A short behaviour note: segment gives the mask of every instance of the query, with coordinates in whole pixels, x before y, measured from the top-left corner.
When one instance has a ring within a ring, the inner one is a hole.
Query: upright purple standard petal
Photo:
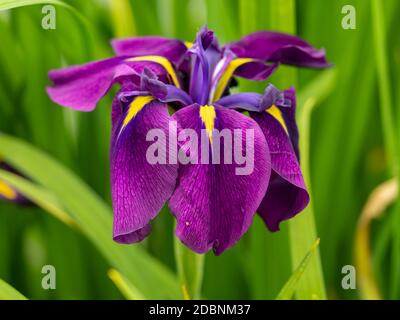
[[[258,125],[250,118],[243,115],[236,111],[218,107],[192,105],[176,112],[173,116],[177,121],[180,128],[191,129],[201,138],[201,129],[209,129],[211,125],[219,131],[226,129],[233,135],[233,130],[238,129],[242,136],[239,140],[244,148],[249,145],[250,149],[242,152],[248,156],[253,155],[254,164],[247,175],[240,175],[236,169],[242,167],[236,159],[232,159],[232,164],[224,160],[225,152],[225,146],[230,144],[224,138],[220,139],[220,164],[206,164],[202,163],[180,165],[178,183],[170,201],[170,207],[177,220],[176,234],[184,244],[196,252],[203,253],[213,248],[215,253],[219,255],[225,250],[233,246],[248,229],[253,219],[254,214],[266,192],[270,175],[270,157],[267,143],[263,134]],[[212,149],[218,141],[214,130],[210,138]],[[254,133],[253,148],[246,141],[247,136],[251,136],[250,132]],[[197,157],[201,157],[203,145],[199,142],[197,150]],[[211,108],[208,115],[201,115],[200,108]],[[233,154],[241,148],[233,148]],[[208,149],[210,144],[206,144]],[[232,151],[232,147],[227,149]]]
[[[302,67],[321,68],[325,68],[330,66],[326,60],[325,55],[325,49],[317,50],[308,43],[300,38],[295,36],[276,32],[257,32],[249,35],[236,42],[227,45],[227,47],[234,52],[237,56],[242,57],[258,59],[266,61],[298,66]]]
[[[181,62],[184,55],[187,50],[187,48],[184,43],[178,40],[174,39],[165,38],[161,37],[150,36],[148,37],[144,37],[121,39],[116,39],[112,41],[112,45],[115,53],[119,56],[130,56],[135,57],[140,56],[155,55],[162,56],[166,58],[170,61],[175,64],[179,64]]]
[[[146,156],[147,150],[155,141],[147,141],[147,134],[152,129],[161,130],[165,135],[160,137],[162,145],[166,146],[168,139],[168,127],[170,118],[167,109],[167,105],[156,101],[145,103],[136,100],[136,105],[119,106],[116,100],[113,105],[113,132],[111,152],[111,180],[114,215],[114,240],[121,243],[131,243],[140,241],[150,233],[150,222],[159,212],[174,190],[177,176],[177,164],[157,163],[152,164]],[[137,99],[146,99],[144,96]],[[168,154],[167,150],[163,150]]]
[[[204,27],[197,33],[196,40],[188,52],[191,56],[191,71],[189,89],[189,93],[194,102],[201,104],[207,103],[211,84],[212,73],[218,62],[221,57],[221,55],[218,44],[213,32]]]
[[[270,114],[266,112],[260,113],[253,113],[252,111],[251,116],[260,126],[266,138],[271,154],[271,159],[272,173],[270,183],[266,194],[257,211],[261,216],[271,231],[278,231],[280,222],[294,216],[305,208],[309,201],[309,196],[302,175],[298,160],[290,140],[284,128],[280,122]]]

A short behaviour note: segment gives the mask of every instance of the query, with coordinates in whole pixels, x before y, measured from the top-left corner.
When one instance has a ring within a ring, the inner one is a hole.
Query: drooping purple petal
[[[313,47],[308,43],[300,38],[292,35],[275,32],[256,32],[244,37],[240,41],[229,44],[226,47],[233,51],[237,56],[242,57],[258,59],[266,61],[298,66],[302,67],[321,68],[325,68],[330,66],[326,59],[324,49],[318,50]]]
[[[268,227],[272,231],[278,231],[280,222],[291,218],[303,210],[309,202],[309,196],[302,175],[299,163],[290,140],[285,130],[280,122],[267,112],[259,113],[252,112],[251,117],[258,123],[266,138],[270,150],[271,156],[272,175],[268,189],[257,211],[263,219]]]
[[[235,70],[234,75],[250,80],[261,81],[265,80],[271,76],[278,67],[278,63],[271,64],[267,64],[260,60],[255,60],[244,64]]]
[[[159,138],[160,147],[159,152],[165,152],[167,157],[171,153],[166,149],[168,138],[169,115],[167,109],[167,105],[154,101],[147,104],[129,121],[125,123],[129,108],[122,112],[125,108],[118,107],[118,101],[114,101],[113,134],[111,152],[111,176],[112,196],[114,212],[114,240],[121,243],[131,243],[140,241],[150,233],[150,222],[159,212],[174,190],[177,176],[177,164],[159,163],[150,162],[146,152],[155,141],[147,141],[147,136],[151,129],[156,129],[162,133]]]
[[[236,111],[215,106],[215,115],[214,128],[218,130],[227,129],[233,135],[233,130],[237,128],[242,135],[238,140],[242,142],[243,148],[250,147],[244,154],[250,158],[253,154],[254,165],[246,175],[239,175],[236,169],[244,166],[237,163],[237,159],[233,159],[231,164],[224,159],[226,145],[228,150],[239,153],[240,147],[229,148],[229,140],[220,139],[220,164],[206,164],[202,162],[180,165],[178,183],[170,201],[170,207],[177,220],[176,234],[184,244],[196,252],[203,253],[213,248],[214,252],[218,255],[235,244],[248,229],[252,221],[254,214],[266,191],[270,175],[270,157],[267,143],[263,134],[259,127],[251,118],[247,117]],[[201,138],[201,131],[205,126],[200,116],[200,106],[192,105],[176,112],[173,117],[178,123],[178,128],[191,129]],[[197,161],[201,160],[203,148],[199,141],[197,149]],[[211,148],[216,148],[217,138],[214,131],[212,135]],[[252,146],[246,142],[247,137],[255,144]],[[251,139],[251,131],[255,136]],[[212,150],[217,154],[218,150]],[[210,144],[205,147],[209,148]]]
[[[129,56],[134,57],[141,56],[154,55],[163,56],[176,65],[180,63],[183,57],[187,50],[187,48],[184,43],[178,40],[160,37],[152,36],[144,37],[121,39],[116,39],[112,41],[112,45],[115,53],[119,56]]]
[[[145,68],[149,68],[154,73],[166,79],[166,70],[161,66],[155,63],[142,61],[132,62],[126,61],[126,57],[115,57],[86,64],[55,70],[49,71],[49,78],[54,82],[53,86],[47,88],[47,93],[53,101],[63,106],[86,112],[94,109],[97,103],[108,91],[114,83],[118,82],[122,83],[126,79],[138,83],[140,80],[140,75]]]

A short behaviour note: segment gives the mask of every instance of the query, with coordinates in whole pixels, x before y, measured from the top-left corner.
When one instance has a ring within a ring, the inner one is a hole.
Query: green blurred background
[[[393,177],[398,178],[396,157],[400,132],[400,89],[400,20],[400,2],[396,0],[339,0],[331,1],[309,0],[85,0],[65,1],[77,10],[56,6],[56,30],[44,30],[41,25],[43,4],[0,11],[0,131],[20,138],[50,155],[86,182],[101,198],[110,204],[109,167],[110,107],[113,93],[108,94],[93,113],[84,114],[61,108],[50,101],[45,91],[48,70],[111,56],[110,39],[117,37],[148,35],[163,35],[191,41],[200,27],[205,24],[214,30],[222,43],[235,40],[250,32],[260,30],[277,30],[296,33],[317,47],[324,47],[334,67],[327,71],[280,69],[269,81],[283,89],[295,84],[299,93],[299,109],[306,119],[300,125],[300,134],[308,138],[302,144],[309,172],[313,199],[312,203],[320,245],[320,255],[328,299],[357,299],[370,297],[362,282],[376,282],[381,298],[400,299],[400,210],[394,202],[371,225],[371,232],[356,246],[356,239],[366,231],[356,226],[371,191],[381,183]],[[0,277],[28,297],[34,299],[115,299],[123,297],[106,273],[112,264],[90,237],[64,224],[39,208],[24,208],[3,201],[0,205]],[[260,218],[256,217],[250,230],[235,247],[219,257],[207,253],[205,261],[202,296],[211,299],[274,299],[292,273],[293,245],[293,232],[308,234],[308,228],[289,230],[289,223],[284,223],[281,232],[273,234],[267,231]],[[176,271],[174,251],[173,218],[164,209],[154,222],[152,235],[140,246],[140,252],[155,258],[150,260],[167,268],[168,276]],[[344,290],[341,286],[343,265],[356,265],[358,279],[357,290]],[[42,265],[53,264],[57,271],[57,290],[42,290]],[[351,4],[356,10],[356,30],[342,29],[342,7]],[[239,89],[262,91],[267,83],[257,84],[241,81]],[[363,252],[365,246],[372,252],[356,264],[355,252]],[[373,273],[363,280],[363,271],[371,261]],[[308,104],[314,105],[309,118],[304,110]],[[147,270],[136,269],[137,277]],[[60,178],[59,183],[61,193],[64,181]],[[154,293],[161,290],[155,282]],[[112,241],[110,227],[107,241]],[[0,145],[0,156],[6,156]],[[96,218],[97,211],[88,213]]]

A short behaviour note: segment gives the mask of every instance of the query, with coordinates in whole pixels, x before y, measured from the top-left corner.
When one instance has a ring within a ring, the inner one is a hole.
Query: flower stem
[[[185,300],[200,299],[201,295],[201,289],[203,277],[204,255],[201,255],[194,252],[181,243],[179,239],[175,236],[175,258],[177,265],[178,273],[182,295]]]

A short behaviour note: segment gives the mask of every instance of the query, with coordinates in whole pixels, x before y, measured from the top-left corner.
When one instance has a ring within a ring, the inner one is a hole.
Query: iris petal
[[[57,70],[53,70],[49,72],[49,78],[54,82],[53,86],[47,88],[48,94],[53,101],[63,106],[86,112],[91,111],[95,108],[97,103],[108,91],[115,82],[122,83],[127,80],[139,85],[140,81],[140,75],[146,67],[150,69],[160,78],[165,76],[166,72],[164,68],[160,65],[150,62],[143,61],[127,62],[125,57],[116,57],[80,65]]]
[[[235,54],[229,50],[226,50],[224,56],[217,65],[214,72],[210,96],[210,103],[214,102],[222,97],[233,75],[252,80],[266,80],[275,70],[278,64],[267,65],[263,61],[250,58],[237,58]]]
[[[243,134],[242,138],[245,145],[247,130],[254,130],[254,148],[250,151],[254,153],[254,170],[248,175],[237,175],[236,169],[241,166],[234,161],[230,164],[225,162],[218,164],[194,164],[180,165],[178,183],[170,201],[170,207],[177,220],[176,234],[182,242],[196,252],[203,253],[211,249],[218,255],[235,244],[248,229],[252,221],[254,214],[266,191],[270,175],[270,159],[268,147],[265,138],[258,125],[250,118],[243,115],[236,111],[214,106],[215,115],[213,125],[214,129],[221,131],[225,129],[233,130],[238,128]],[[206,128],[206,124],[201,120],[200,113],[201,107],[197,105],[192,105],[176,112],[173,117],[178,123],[178,127],[193,129],[201,137],[201,130]],[[225,139],[220,139],[221,150],[225,150]],[[200,143],[197,152],[199,156],[202,152]],[[221,159],[226,155],[221,151]],[[214,136],[213,145],[217,142]]]
[[[2,181],[0,181],[0,198],[2,198],[8,200],[15,200],[17,197],[17,192],[10,186],[4,182]]]
[[[300,38],[292,35],[274,32],[255,32],[241,39],[240,41],[229,44],[225,47],[233,51],[238,57],[250,58],[279,63],[304,67],[319,68],[325,68],[331,66],[327,62],[325,56],[325,52],[323,49],[317,50],[308,43]]]
[[[13,202],[20,204],[20,205],[29,206],[33,205],[34,204],[11,185],[4,181],[0,180],[0,200],[3,200]],[[25,178],[22,174],[12,167],[3,161],[0,160],[0,169],[7,171]]]
[[[174,39],[165,38],[161,37],[150,36],[148,37],[139,37],[123,39],[116,39],[112,41],[112,45],[115,52],[118,56],[130,56],[132,57],[153,55],[165,57],[174,64],[177,65],[181,62],[185,53],[186,53],[187,49],[186,45],[181,41]]]
[[[263,219],[270,230],[275,231],[279,230],[279,225],[281,221],[291,218],[304,209],[307,205],[309,201],[309,195],[306,188],[297,157],[291,142],[281,123],[270,114],[265,112],[263,113],[250,113],[252,118],[258,123],[266,138],[271,154],[271,160],[272,172],[270,184],[261,204],[257,211]]]
[[[129,111],[125,112],[114,118],[111,154],[111,179],[114,214],[114,240],[123,243],[130,243],[140,241],[150,233],[150,222],[159,212],[174,190],[178,169],[176,164],[150,164],[145,154],[152,143],[147,140],[147,133],[152,129],[162,130],[166,135],[162,137],[165,146],[168,139],[168,127],[170,118],[167,109],[167,105],[155,101],[142,105],[143,101],[139,99],[130,104],[132,108],[140,109],[133,117],[126,121]],[[113,107],[117,109],[114,115],[118,114],[118,100],[116,100]],[[135,103],[141,106],[135,107]],[[120,130],[125,125],[124,130]]]

